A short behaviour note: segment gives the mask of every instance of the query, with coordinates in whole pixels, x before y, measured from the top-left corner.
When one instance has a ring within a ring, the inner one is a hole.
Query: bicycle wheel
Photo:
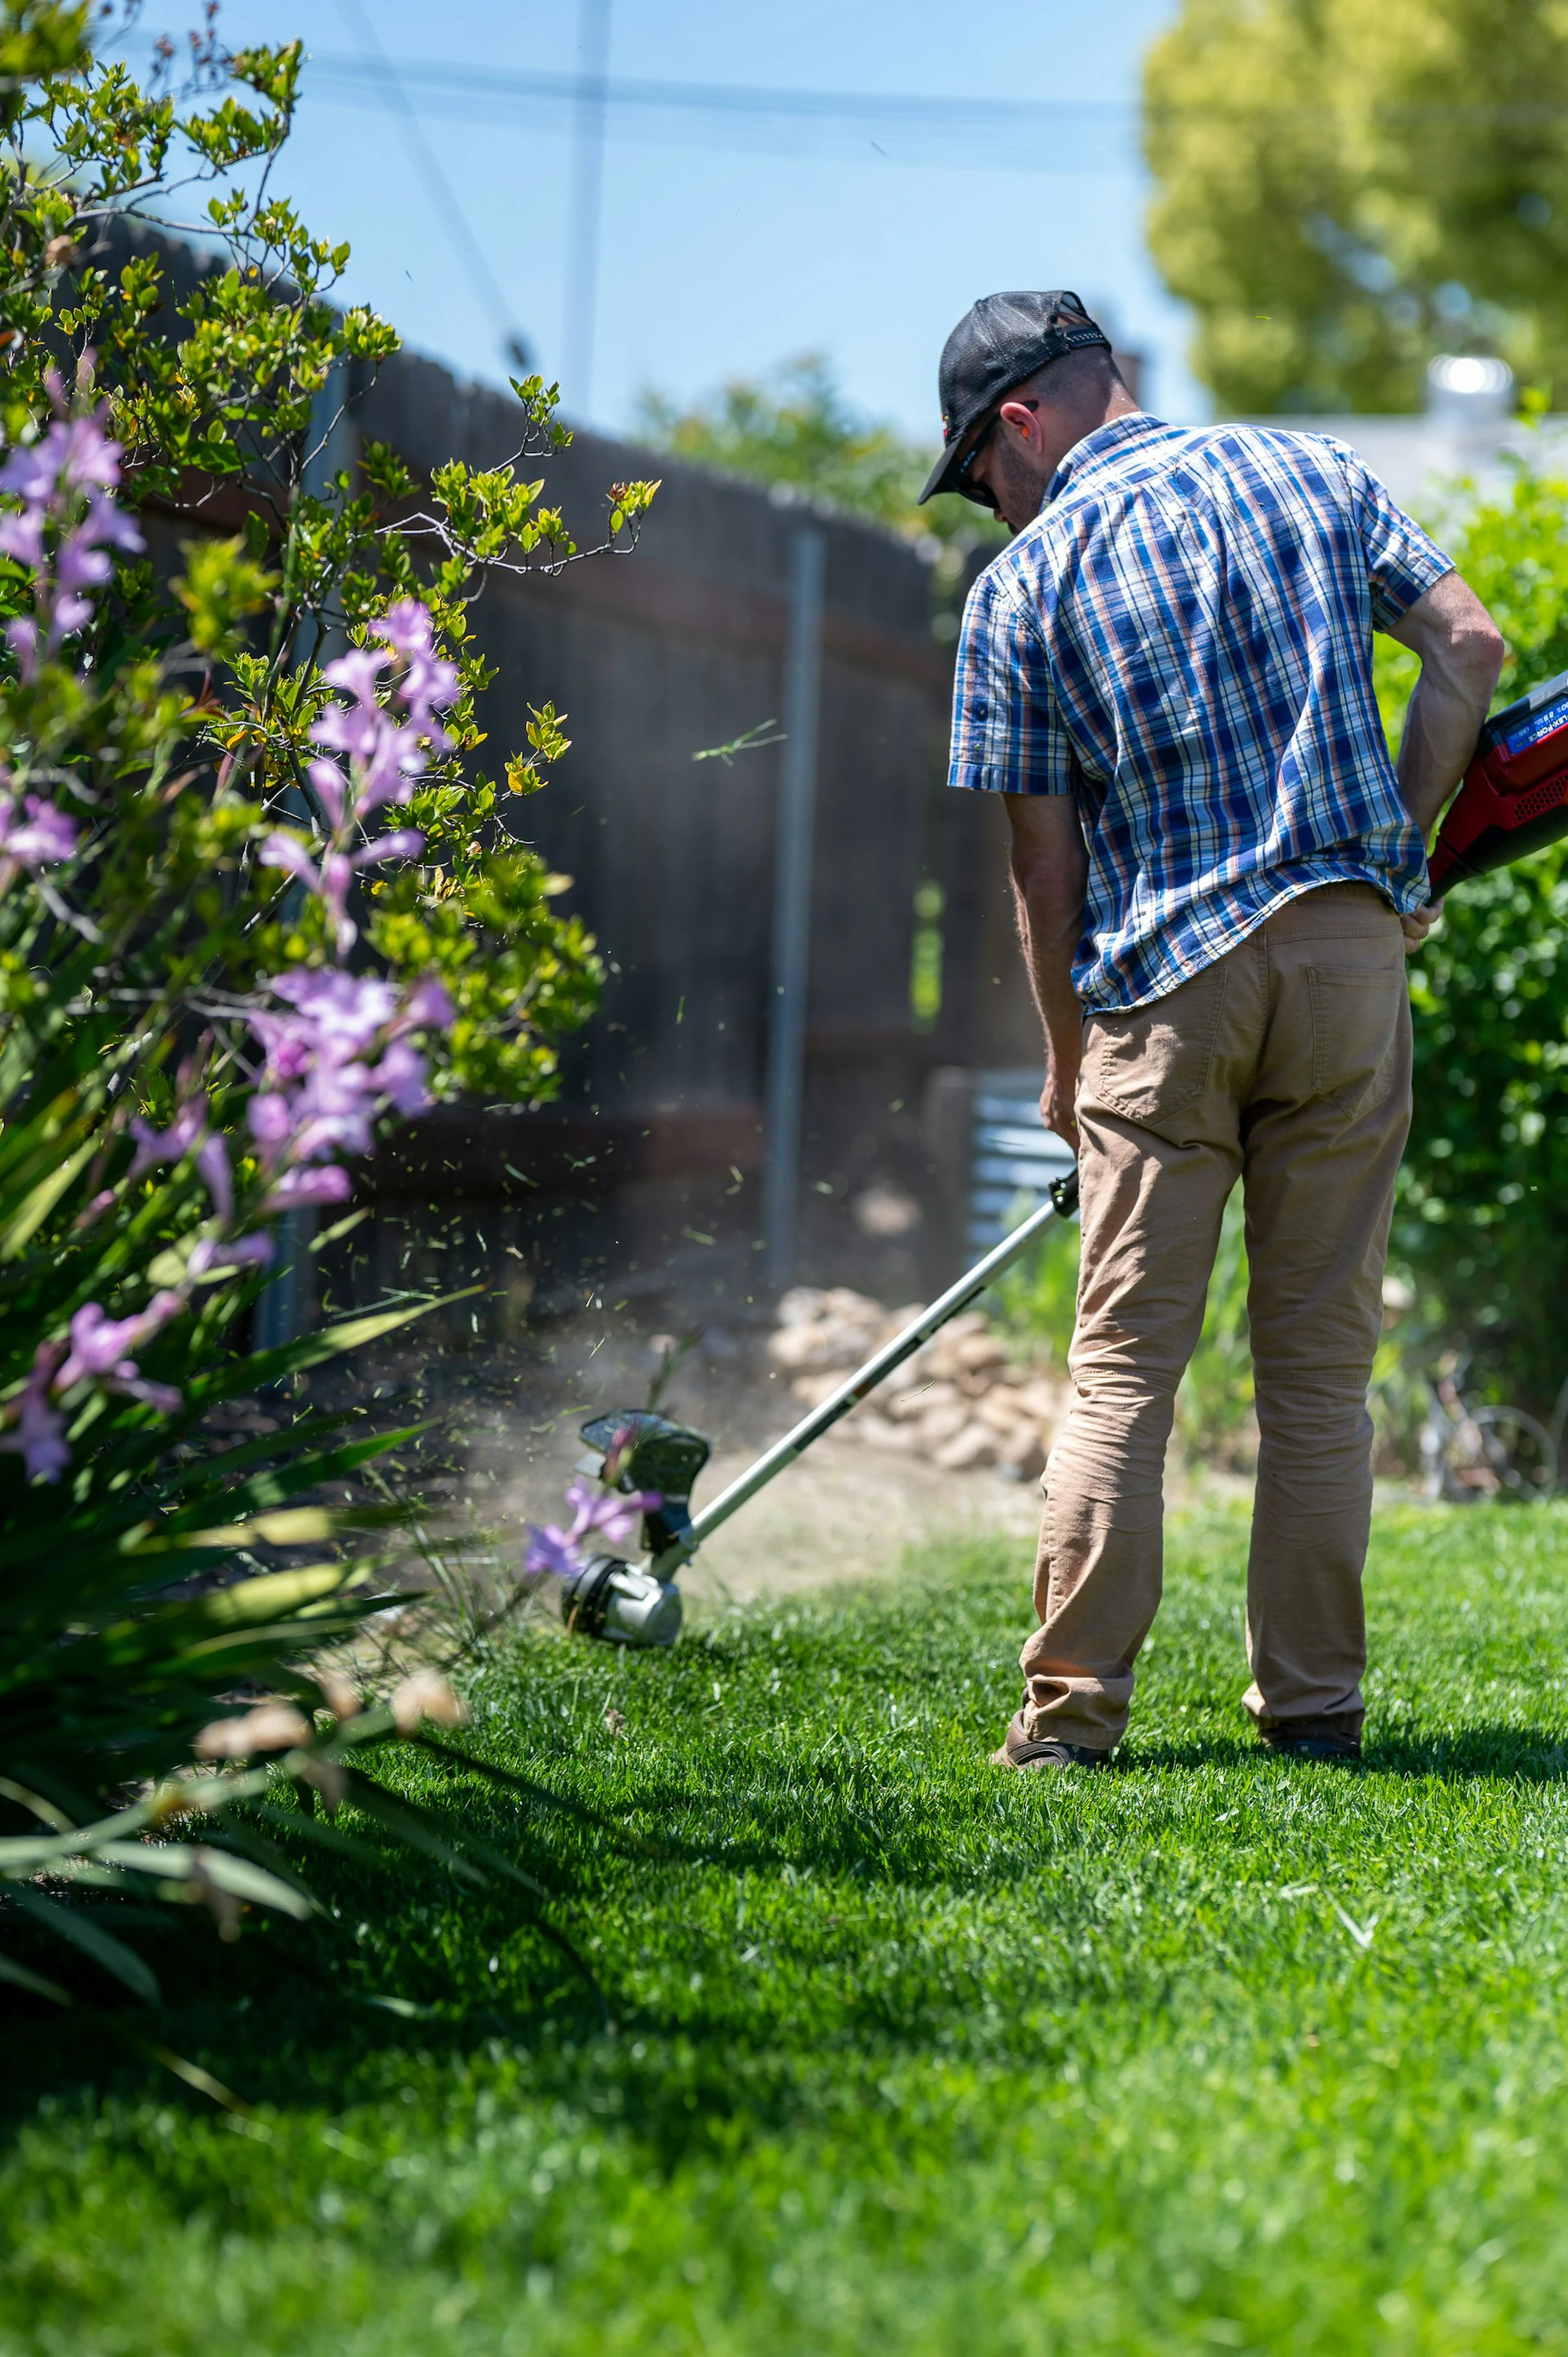
[[[1509,1407],[1484,1405],[1468,1411],[1445,1435],[1441,1455],[1441,1495],[1455,1502],[1536,1502],[1551,1497],[1557,1484],[1557,1450],[1547,1427],[1525,1412]]]

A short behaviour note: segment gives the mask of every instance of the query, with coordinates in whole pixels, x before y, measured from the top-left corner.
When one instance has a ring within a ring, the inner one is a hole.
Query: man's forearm
[[[1069,1095],[1080,1059],[1082,1007],[1072,985],[1071,971],[1082,934],[1085,909],[1081,891],[1074,897],[1058,876],[1021,877],[1015,872],[1014,891],[1020,942],[1035,1002],[1042,1022],[1048,1066],[1068,1082]]]
[[[1013,880],[1020,943],[1044,1034],[1047,1071],[1040,1107],[1045,1125],[1077,1149],[1076,1093],[1082,1050],[1082,1006],[1072,985],[1071,970],[1082,935],[1085,911],[1081,873],[1064,874],[1059,867],[1021,873],[1015,862]]]
[[[1047,1078],[1040,1106],[1046,1125],[1077,1149],[1075,1100],[1081,1053],[1081,1007],[1070,976],[1084,931],[1089,862],[1076,802],[1070,796],[1008,796],[1004,799],[1011,834],[1011,872],[1022,952],[1045,1038]]]
[[[1391,635],[1420,656],[1423,668],[1407,713],[1396,770],[1402,798],[1423,838],[1428,837],[1467,767],[1491,700],[1505,651],[1503,638],[1483,606],[1456,573],[1451,573],[1425,593],[1391,630]]]
[[[1475,751],[1479,730],[1490,703],[1490,683],[1482,694],[1477,684],[1462,688],[1431,669],[1423,669],[1408,708],[1396,769],[1403,802],[1424,838],[1428,838],[1458,784]]]

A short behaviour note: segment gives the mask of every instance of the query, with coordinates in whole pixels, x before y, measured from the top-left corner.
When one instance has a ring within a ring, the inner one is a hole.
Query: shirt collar
[[[1169,433],[1166,423],[1141,411],[1115,418],[1087,435],[1067,453],[1047,487],[1041,511],[1049,507],[1070,484],[1079,482],[1138,442],[1154,434]]]

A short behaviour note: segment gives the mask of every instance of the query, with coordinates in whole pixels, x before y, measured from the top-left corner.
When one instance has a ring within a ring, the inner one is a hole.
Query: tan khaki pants
[[[1127,1015],[1088,1017],[1079,1095],[1082,1261],[1070,1369],[1075,1396],[1049,1462],[1034,1601],[1042,1624],[1024,1649],[1026,1735],[1108,1748],[1125,1729],[1138,1654],[1161,1599],[1163,1468],[1177,1386],[1198,1338],[1224,1203],[1240,1176],[1251,1272],[1249,1311],[1261,1441],[1248,1582],[1249,1710],[1261,1724],[1360,1709],[1365,1651],[1361,1578],[1369,1525],[1371,1426],[1365,1396],[1380,1322],[1381,1284],[1394,1181],[1411,1116],[1411,1029],[1399,919],[1370,886],[1318,888],[1287,904],[1239,947],[1155,1005]]]

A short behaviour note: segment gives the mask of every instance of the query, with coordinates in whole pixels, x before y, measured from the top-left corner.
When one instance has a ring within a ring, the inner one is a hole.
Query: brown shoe
[[[1011,1721],[1002,1747],[989,1756],[988,1765],[1013,1770],[1038,1770],[1046,1768],[1077,1768],[1103,1769],[1109,1765],[1111,1751],[1056,1739],[1031,1740],[1024,1734],[1021,1712]]]
[[[1361,1757],[1361,1713],[1350,1711],[1305,1716],[1274,1722],[1258,1728],[1261,1747],[1272,1755],[1330,1762],[1359,1762]]]

